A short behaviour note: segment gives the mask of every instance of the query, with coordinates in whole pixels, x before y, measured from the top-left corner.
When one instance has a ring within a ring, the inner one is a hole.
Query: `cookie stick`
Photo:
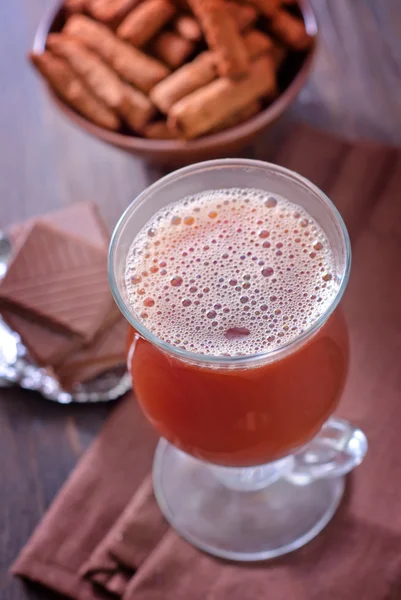
[[[211,50],[215,51],[218,58],[217,67],[220,75],[230,77],[234,79],[240,78],[248,73],[249,63],[248,55],[243,40],[240,35],[237,24],[227,9],[223,0],[189,0],[192,10],[199,21],[208,45]]]
[[[97,54],[88,49],[79,41],[73,37],[62,33],[50,33],[47,38],[46,43],[48,49],[58,57],[66,60],[72,69],[84,82],[99,99],[106,104],[109,108],[116,109],[120,106],[123,94],[123,85],[116,73],[100,59]]]
[[[88,4],[88,0],[65,0],[63,8],[69,13],[82,12],[86,9]]]
[[[167,22],[171,20],[175,13],[175,6],[168,0],[144,0],[127,15],[117,29],[117,36],[129,42],[136,47],[142,47],[158,33]]]
[[[100,127],[112,130],[117,130],[120,125],[120,121],[116,114],[94,96],[90,91],[78,78],[66,61],[54,56],[49,51],[42,54],[38,54],[30,53],[30,59],[34,65],[51,86],[63,100],[78,112]]]
[[[207,51],[202,53],[196,58],[188,64],[183,66],[153,88],[150,94],[151,101],[164,113],[168,113],[171,106],[187,95],[211,82],[217,77],[216,56],[213,52]],[[244,36],[244,43],[251,60],[255,59],[263,53],[268,52],[273,49],[273,44],[271,40],[268,36],[257,30],[252,30]]]
[[[252,4],[264,15],[269,18],[273,17],[277,12],[279,10],[283,0],[250,0],[251,4]]]
[[[236,126],[248,120],[252,117],[259,113],[262,108],[262,102],[258,100],[255,100],[236,113],[230,114],[228,118],[219,124],[220,125],[210,131],[209,133],[216,133],[223,130]]]
[[[255,23],[258,16],[258,12],[254,6],[250,4],[240,4],[231,0],[226,0],[225,4],[229,13],[235,21],[240,33]]]
[[[83,15],[71,15],[62,31],[79,39],[86,47],[95,52],[108,64],[113,68],[120,77],[145,92],[149,92],[150,89],[169,74],[169,69],[159,61],[143,53],[129,44],[116,37],[109,28]]]
[[[150,46],[152,53],[159,59],[173,69],[176,69],[182,65],[194,51],[195,47],[194,43],[182,37],[174,31],[164,31],[154,40]]]
[[[76,39],[65,34],[49,34],[46,45],[58,56],[65,59],[73,70],[100,101],[104,102],[108,107],[117,111],[133,129],[140,131],[154,114],[155,109],[148,97],[123,82],[108,65],[101,60],[98,55],[88,49]]]
[[[124,93],[121,105],[119,107],[119,113],[127,124],[135,131],[140,133],[156,112],[155,106],[151,102],[148,97],[138,90],[127,84],[124,84]]]
[[[232,114],[241,110],[253,101],[266,96],[272,98],[277,92],[274,60],[268,55],[262,55],[251,64],[249,75],[236,83],[228,78],[220,78],[183,98],[172,107],[168,115],[168,124],[180,137],[191,139],[203,134],[217,127]]]
[[[214,80],[217,76],[216,59],[212,52],[207,51],[202,53],[191,62],[184,65],[155,86],[150,93],[150,99],[162,112],[167,113],[172,105],[188,94],[200,88]]]
[[[270,27],[272,32],[285,44],[294,50],[299,51],[303,51],[310,47],[312,39],[306,31],[303,21],[295,17],[294,17],[284,10],[280,10],[272,20]]]
[[[127,14],[140,0],[89,0],[91,1],[85,0],[88,2],[87,11],[93,18],[106,24],[116,24],[124,18]]]
[[[157,121],[148,124],[144,129],[143,132],[144,137],[151,139],[165,139],[163,140],[175,139],[174,133],[168,128],[166,121]]]
[[[182,15],[178,15],[175,20],[173,26],[176,32],[183,38],[193,42],[199,42],[202,38],[202,33],[200,27],[198,23],[193,17],[189,15],[184,14]]]

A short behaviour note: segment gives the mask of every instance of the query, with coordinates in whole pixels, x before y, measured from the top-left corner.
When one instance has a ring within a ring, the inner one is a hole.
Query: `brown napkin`
[[[363,427],[371,445],[365,461],[349,479],[346,496],[334,519],[320,535],[302,549],[275,561],[253,565],[239,565],[214,559],[197,551],[182,540],[163,521],[152,495],[149,475],[155,438],[131,395],[118,406],[98,438],[79,464],[13,567],[14,572],[78,600],[90,600],[117,597],[129,600],[399,600],[401,596],[401,448],[400,444],[401,404],[399,395],[401,387],[401,279],[399,273],[401,250],[401,153],[373,146],[355,146],[304,130],[298,130],[282,141],[277,153],[268,157],[301,172],[312,179],[333,197],[345,217],[353,239],[353,271],[344,304],[350,327],[352,359],[349,379],[339,413]]]
[[[144,418],[131,394],[113,412],[100,435],[92,445],[69,478],[38,528],[13,567],[14,572],[20,574],[73,598],[98,598],[92,591],[92,586],[80,576],[81,568],[115,523],[150,470],[155,447],[156,437]]]

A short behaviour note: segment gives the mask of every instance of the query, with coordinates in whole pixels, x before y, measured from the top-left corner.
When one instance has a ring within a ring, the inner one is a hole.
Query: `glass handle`
[[[11,242],[4,232],[0,230],[0,279],[2,279],[6,273],[9,260],[11,256],[12,248]]]
[[[293,469],[283,477],[295,485],[306,485],[319,478],[343,476],[361,463],[367,451],[368,445],[365,434],[358,428],[353,427],[349,422],[335,418],[330,418],[323,426],[318,435],[308,444],[299,451],[293,455]]]

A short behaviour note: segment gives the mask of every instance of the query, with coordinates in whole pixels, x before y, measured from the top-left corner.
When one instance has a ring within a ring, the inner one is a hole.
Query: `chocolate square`
[[[74,352],[61,363],[56,369],[56,373],[62,384],[67,387],[78,381],[82,382],[92,379],[110,369],[122,365],[126,365],[126,352],[128,329],[128,325],[125,319],[121,315],[113,325],[102,332],[97,336],[91,345]]]
[[[42,215],[14,225],[9,228],[8,234],[16,251],[21,244],[35,222],[42,222],[53,226],[57,229],[71,234],[104,249],[108,246],[110,236],[97,208],[93,203],[87,202],[79,202],[65,208]]]
[[[33,362],[42,367],[51,366],[58,363],[75,349],[78,349],[82,344],[81,338],[63,332],[52,330],[45,326],[41,323],[34,320],[28,315],[23,315],[4,309],[1,314],[4,320],[13,331],[17,332],[20,337],[22,342],[27,349]]]
[[[23,315],[29,315],[49,325],[51,329],[80,336],[84,342],[92,341],[111,309],[113,303],[108,285],[107,272],[107,252],[79,238],[56,229],[48,224],[37,222],[31,228],[13,259],[5,276],[0,285],[0,309],[8,309]]]

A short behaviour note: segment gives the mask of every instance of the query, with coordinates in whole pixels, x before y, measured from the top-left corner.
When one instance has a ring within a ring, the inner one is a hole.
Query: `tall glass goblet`
[[[110,285],[117,304],[132,327],[129,366],[137,399],[148,419],[161,435],[154,462],[153,476],[154,490],[160,508],[173,527],[187,540],[204,551],[228,559],[249,561],[273,558],[299,548],[318,534],[330,520],[338,506],[344,491],[345,475],[361,462],[367,450],[367,441],[362,431],[345,421],[333,417],[345,381],[348,365],[348,341],[346,324],[339,305],[350,274],[351,253],[348,235],[342,218],[327,196],[309,181],[297,174],[279,166],[253,160],[228,159],[199,163],[172,173],[146,189],[128,208],[116,226],[110,247],[109,264]],[[307,212],[323,231],[332,253],[337,288],[321,315],[290,341],[272,349],[267,347],[251,355],[230,356],[195,353],[158,337],[134,311],[130,302],[125,279],[127,257],[134,239],[156,212],[175,201],[210,190],[234,189],[255,189],[285,198]]]

